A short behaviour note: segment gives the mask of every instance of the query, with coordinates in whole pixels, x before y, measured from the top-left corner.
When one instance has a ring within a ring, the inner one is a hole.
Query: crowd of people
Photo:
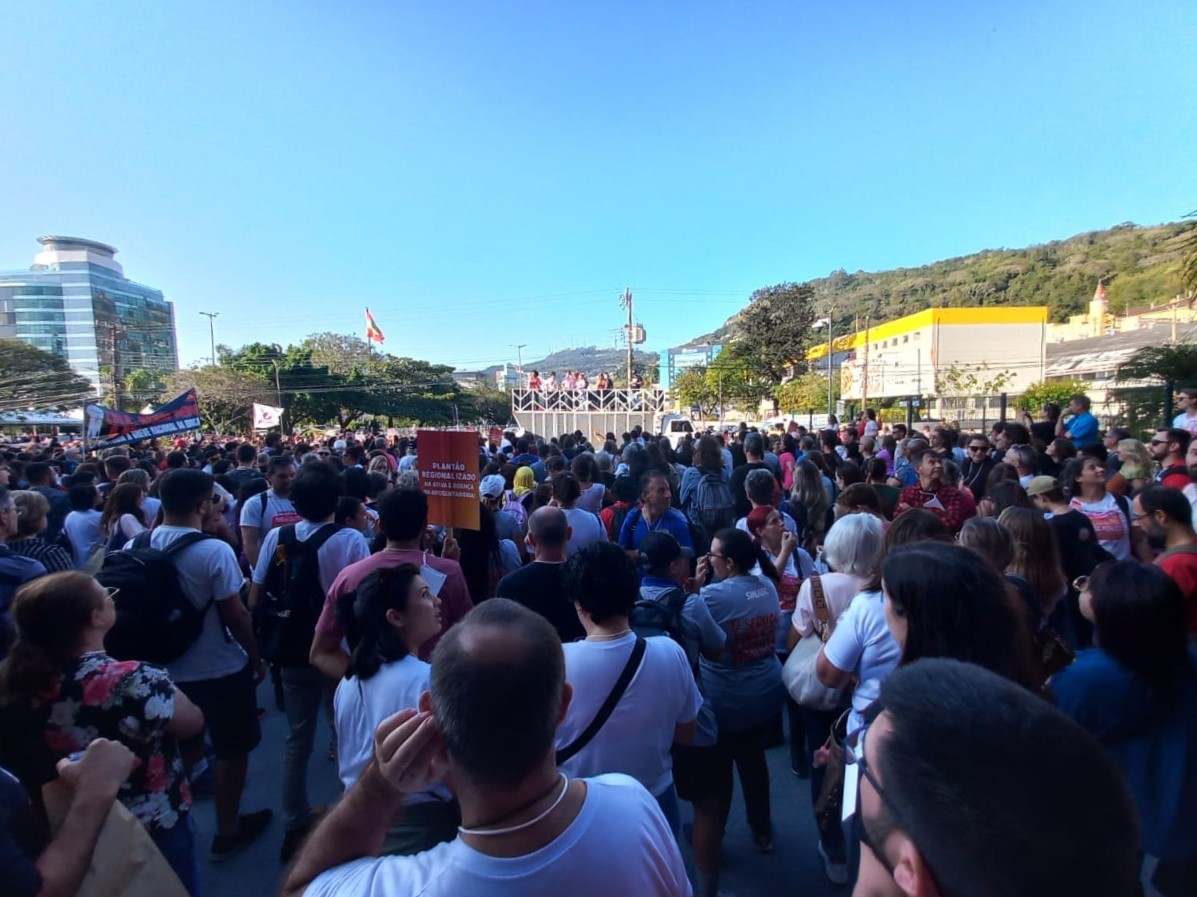
[[[1144,442],[1115,427],[1102,433],[1085,397],[980,431],[881,424],[871,408],[852,423],[688,435],[677,446],[646,432],[479,438],[479,529],[431,524],[415,439],[350,435],[307,443],[205,439],[106,450],[100,457],[52,442],[0,447],[0,856],[15,894],[74,894],[113,800],[139,820],[189,893],[199,894],[199,862],[221,862],[272,831],[273,808],[241,806],[250,755],[260,744],[262,704],[276,703],[286,720],[276,834],[285,895],[719,893],[725,836],[737,776],[754,849],[775,849],[773,794],[766,751],[782,744],[818,835],[805,849],[834,884],[855,883],[856,895],[1197,894],[1197,392],[1185,392],[1178,418]],[[324,714],[343,795],[331,808],[311,806],[306,785]],[[40,788],[59,778],[75,786],[69,825],[48,833]],[[211,796],[217,828],[205,851],[196,846],[190,808]]]

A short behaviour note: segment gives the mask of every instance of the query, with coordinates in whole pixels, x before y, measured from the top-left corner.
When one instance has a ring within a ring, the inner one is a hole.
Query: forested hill
[[[1180,290],[1180,261],[1182,253],[1177,237],[1186,225],[1178,223],[1147,227],[1126,223],[1107,230],[1083,234],[1063,240],[1021,249],[988,250],[919,267],[876,272],[837,270],[828,276],[809,282],[821,304],[829,299],[837,308],[836,318],[849,322],[857,315],[869,315],[874,322],[893,319],[931,307],[990,305],[1047,305],[1055,322],[1086,310],[1099,279],[1104,280],[1111,311],[1120,314],[1126,309],[1169,300]],[[722,328],[695,341],[726,337],[737,319],[734,315]]]

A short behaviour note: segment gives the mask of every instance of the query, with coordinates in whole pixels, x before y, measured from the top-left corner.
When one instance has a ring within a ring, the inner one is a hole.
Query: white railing
[[[666,405],[666,393],[658,389],[619,389],[553,390],[520,388],[511,390],[513,413],[565,412],[580,413],[585,412],[630,414],[663,413]]]

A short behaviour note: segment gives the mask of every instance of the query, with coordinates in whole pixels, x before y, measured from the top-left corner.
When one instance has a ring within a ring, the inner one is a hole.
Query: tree
[[[744,357],[751,359],[755,379],[778,384],[795,363],[804,366],[806,351],[811,341],[811,330],[815,319],[814,290],[807,284],[784,283],[759,289],[753,292],[747,305],[734,320],[733,326],[739,342],[752,347],[752,353]]]
[[[810,371],[793,378],[778,386],[775,393],[780,408],[790,412],[803,412],[822,411],[828,408],[828,378],[820,372]],[[839,400],[839,387],[838,378],[833,378],[833,400]]]
[[[954,364],[943,371],[937,373],[935,386],[937,394],[956,397],[979,396],[989,397],[1001,392],[1002,388],[1014,379],[1015,374],[1008,370],[990,371],[988,364],[983,362],[980,366],[962,368]]]
[[[125,375],[123,383],[125,394],[134,410],[154,401],[163,389],[163,376],[158,372],[139,368],[130,371]]]
[[[1112,396],[1124,406],[1125,425],[1134,432],[1143,433],[1158,425],[1162,421],[1166,423],[1166,412],[1171,398],[1165,384],[1170,384],[1174,388],[1197,385],[1197,344],[1180,344],[1171,346],[1151,346],[1140,349],[1117,369],[1117,380],[1124,383],[1139,381],[1139,385],[1124,385],[1112,391]]]
[[[1077,380],[1068,380],[1064,381],[1045,381],[1034,384],[1025,389],[1017,401],[1017,410],[1029,412],[1033,415],[1039,413],[1045,404],[1053,403],[1064,409],[1072,397],[1085,392],[1086,384]]]
[[[65,411],[79,407],[88,399],[95,398],[91,382],[76,373],[64,358],[44,351],[19,340],[11,339],[0,339],[0,412],[19,411]]]
[[[701,417],[714,417],[718,415],[718,407],[719,397],[717,389],[713,390],[708,383],[706,366],[699,365],[688,368],[675,377],[671,392],[676,402],[681,406],[699,408]]]
[[[274,386],[258,375],[225,367],[205,365],[181,370],[167,377],[160,400],[165,402],[192,388],[196,389],[197,399],[202,425],[205,430],[226,434],[249,430],[252,425],[251,406],[252,402],[268,403]]]

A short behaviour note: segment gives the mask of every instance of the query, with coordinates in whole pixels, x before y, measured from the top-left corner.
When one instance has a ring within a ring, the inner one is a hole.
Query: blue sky
[[[623,320],[617,297],[630,284],[652,350],[677,344],[720,325],[759,286],[849,270],[910,266],[991,247],[1022,246],[1117,224],[1173,221],[1197,206],[1195,18],[1188,2],[1143,0],[980,3],[802,2],[356,2],[12,2],[4,4],[5,51],[0,57],[0,169],[5,173],[0,268],[27,266],[42,233],[84,236],[114,244],[129,276],[160,288],[175,302],[183,364],[208,355],[207,311],[218,311],[218,342],[292,342],[320,329],[363,334],[363,307],[370,305],[392,352],[470,368],[514,360],[517,342],[528,360],[569,345],[614,345]]]

